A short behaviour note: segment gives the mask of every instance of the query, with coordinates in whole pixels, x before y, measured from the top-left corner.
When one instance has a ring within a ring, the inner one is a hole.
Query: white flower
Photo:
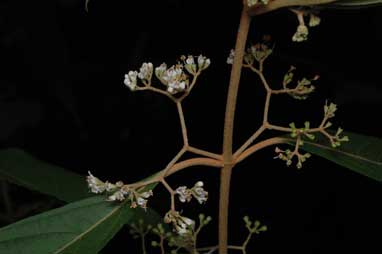
[[[310,14],[309,25],[310,27],[314,27],[319,25],[321,21],[320,17],[317,16],[313,14]]]
[[[228,63],[226,64],[233,64],[235,53],[235,52],[232,48],[229,55],[229,57],[228,57],[226,62]]]
[[[170,211],[168,212],[167,212],[164,219],[165,223],[172,223],[176,232],[181,235],[188,233],[189,233],[194,229],[195,223],[192,219],[185,217],[181,216],[178,211]]]
[[[155,68],[155,74],[159,80],[160,79],[161,79],[163,75],[167,69],[167,65],[164,63],[163,62],[160,66]]]
[[[188,80],[186,80],[186,76],[183,71],[182,65],[176,65],[166,70],[162,69],[157,71],[161,73],[160,79],[163,84],[167,86],[167,91],[172,94],[179,93],[177,92],[182,92],[187,89],[188,84]]]
[[[98,194],[98,193],[102,193],[106,190],[106,186],[105,183],[100,180],[96,177],[93,176],[89,170],[88,172],[87,181],[89,189],[90,187],[91,192]]]
[[[120,190],[118,191],[116,191],[113,195],[109,196],[107,200],[110,201],[114,201],[119,200],[117,201],[122,201],[126,198],[125,197],[124,193]]]
[[[149,63],[143,63],[138,74],[138,76],[140,79],[150,81],[152,76],[153,70],[153,65],[150,61]]]
[[[192,74],[196,74],[197,70],[197,68],[195,63],[194,58],[193,56],[189,55],[185,61],[185,67],[188,72]]]
[[[203,189],[204,184],[203,183],[202,181],[198,181],[191,190],[192,191],[192,195],[197,199],[200,204],[201,204],[207,201],[208,197],[208,192]]]
[[[185,186],[182,186],[178,187],[175,191],[175,193],[179,195],[179,200],[184,203],[185,201],[190,202],[192,198],[192,194],[190,190]]]
[[[144,62],[140,68],[138,75],[138,78],[148,80],[150,80],[153,72],[153,64],[151,63],[146,63]]]
[[[210,59],[209,59],[202,55],[199,55],[198,60],[198,66],[199,70],[203,70],[209,67],[210,63],[211,63]]]
[[[307,40],[309,32],[307,26],[303,25],[299,25],[295,34],[293,35],[292,40],[296,42],[301,42]]]
[[[107,192],[111,192],[112,191],[116,188],[118,187],[116,185],[111,183],[107,181],[105,183],[105,189]]]
[[[186,64],[191,64],[189,65],[195,64],[194,59],[194,57],[190,55],[189,55],[186,60]]]
[[[153,193],[151,190],[146,192],[140,193],[136,192],[132,192],[129,194],[129,198],[131,201],[131,208],[135,208],[138,206],[139,206],[144,209],[146,209],[148,200],[146,199],[153,195]]]
[[[131,91],[135,91],[137,87],[137,78],[138,74],[137,71],[129,71],[129,73],[124,75],[126,76],[125,77],[124,84],[129,87]]]

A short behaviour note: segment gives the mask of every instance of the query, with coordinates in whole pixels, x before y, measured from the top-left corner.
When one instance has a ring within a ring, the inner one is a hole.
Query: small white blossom
[[[191,190],[192,191],[192,195],[197,199],[200,204],[201,204],[207,201],[208,197],[208,192],[203,189],[204,184],[203,183],[202,181],[198,181]]]
[[[307,26],[303,25],[299,25],[295,34],[293,35],[292,40],[296,42],[301,42],[307,40],[309,32]]]
[[[170,94],[174,94],[179,92],[183,92],[187,88],[188,84],[188,80],[186,80],[186,76],[183,71],[182,65],[176,65],[166,70],[161,73],[160,79],[163,84],[167,86],[167,90]],[[163,69],[158,71],[158,72],[162,72]]]
[[[123,192],[119,190],[120,191],[116,191],[113,195],[109,196],[107,200],[110,201],[123,201],[125,198],[125,196]]]
[[[198,61],[198,66],[199,70],[203,70],[209,67],[210,63],[211,63],[210,59],[205,57],[206,56],[200,55],[199,54]]]
[[[189,55],[185,61],[185,67],[188,72],[192,74],[196,74],[197,70],[197,68],[195,63],[194,58],[193,56]]]
[[[149,63],[143,63],[138,74],[138,76],[140,79],[150,81],[152,76],[153,70],[153,65],[150,61]]]
[[[192,194],[190,190],[185,186],[181,186],[179,187],[175,190],[176,194],[180,195],[179,196],[179,200],[184,203],[185,201],[190,202],[192,198]]]
[[[144,209],[148,208],[147,207],[148,198],[153,195],[153,192],[151,190],[146,192],[140,193],[136,192],[132,192],[129,194],[129,198],[131,201],[131,208],[135,208],[138,206],[139,206]]]
[[[90,189],[92,193],[99,194],[97,193],[102,193],[106,190],[106,186],[104,182],[103,182],[99,179],[96,177],[92,175],[90,171],[88,171],[87,182]]]
[[[321,21],[320,17],[317,16],[313,14],[310,14],[309,25],[310,27],[314,27],[319,25]]]
[[[105,183],[105,190],[108,192],[110,192],[117,188],[117,187],[116,185],[111,183],[107,181]]]
[[[226,64],[233,64],[235,53],[235,52],[232,48],[231,50],[226,62],[228,63]]]
[[[137,78],[138,74],[137,71],[129,71],[129,73],[124,75],[126,76],[125,77],[124,84],[129,87],[131,91],[135,91],[137,87]]]
[[[167,69],[167,65],[164,63],[163,62],[160,66],[155,68],[155,74],[159,80],[160,79],[161,79],[163,75]]]
[[[172,223],[176,232],[181,235],[188,233],[189,233],[194,229],[195,223],[192,219],[182,216],[176,211],[171,211],[167,212],[164,219],[165,223]]]
[[[251,7],[259,3],[260,2],[265,5],[269,3],[269,0],[259,0],[261,1],[257,0],[248,0],[247,3],[248,7]]]

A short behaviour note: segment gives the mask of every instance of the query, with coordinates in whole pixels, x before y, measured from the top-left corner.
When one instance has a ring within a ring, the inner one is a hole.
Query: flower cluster
[[[167,69],[167,65],[164,63],[159,66],[160,67],[155,68],[155,74],[160,81],[167,87],[167,91],[171,94],[175,94],[180,92],[184,92],[188,87],[189,83],[187,76],[183,71],[183,65],[175,65]]]
[[[149,62],[150,63],[143,63],[141,67],[140,68],[139,72],[135,71],[129,71],[128,74],[125,74],[124,84],[132,91],[138,90],[136,89],[139,88],[138,83],[138,78],[141,80],[144,86],[148,86],[151,84],[151,80],[153,71],[153,64]]]
[[[248,0],[247,3],[248,7],[251,7],[259,3],[263,4],[265,5],[269,3],[269,0]]]
[[[193,231],[195,226],[195,221],[186,217],[180,215],[179,212],[173,210],[169,210],[171,211],[167,212],[164,218],[164,222],[170,224],[168,223],[172,223],[174,229],[177,233],[182,235],[185,234],[189,233]]]
[[[248,230],[251,234],[256,233],[254,234],[259,234],[268,230],[267,226],[265,225],[261,225],[260,221],[256,220],[254,223],[250,220],[248,216],[245,216],[243,219],[245,223],[245,225]]]
[[[292,151],[290,149],[282,150],[276,146],[275,151],[278,155],[278,156],[274,157],[280,159],[286,162],[286,165],[289,166],[292,164],[292,159],[296,156],[298,161],[296,165],[297,169],[301,169],[303,164],[306,160],[307,159],[311,157],[311,154],[309,153],[301,154],[298,150]],[[302,141],[300,140],[299,141],[301,146]]]
[[[261,43],[258,43],[254,44],[246,49],[246,51],[244,55],[244,63],[248,65],[250,65],[254,64],[255,60],[260,63],[261,62],[262,62],[273,52],[273,48],[269,47],[270,36],[266,35],[267,36],[264,36]],[[231,49],[230,53],[226,61],[228,65],[229,64],[233,64],[234,56],[235,58],[235,53],[233,49]]]
[[[345,142],[349,141],[349,140],[348,136],[342,136],[343,130],[342,128],[338,128],[335,134],[333,135],[330,134],[324,130],[324,133],[328,138],[333,148],[339,147],[341,144],[341,142]],[[324,106],[324,118],[323,123],[324,129],[328,128],[333,125],[332,124],[332,123],[328,121],[328,119],[333,118],[335,115],[336,110],[337,112],[337,105],[333,103],[327,104],[327,101]]]
[[[137,88],[137,80],[138,72],[136,71],[129,71],[128,74],[125,74],[124,84],[132,91],[135,91]]]
[[[307,98],[309,94],[313,92],[315,90],[315,86],[312,83],[312,81],[315,81],[319,79],[319,76],[317,75],[311,79],[304,78],[301,80],[297,81],[297,84],[295,88],[291,89],[288,86],[293,80],[295,68],[294,66],[291,66],[287,73],[284,75],[283,84],[283,88],[285,89],[289,89],[289,90],[288,94],[294,98],[296,99],[303,100]]]
[[[298,18],[299,22],[299,24],[295,33],[291,39],[295,42],[299,42],[306,41],[308,38],[309,32],[308,28],[305,24],[304,17],[305,16],[309,15],[309,21],[308,26],[310,27],[314,27],[319,25],[321,21],[321,20],[318,16],[311,12],[299,10],[293,10],[296,14]]]
[[[185,74],[184,69],[189,73],[195,76],[199,75],[201,71],[205,70],[211,63],[210,59],[202,55],[196,57],[189,55],[188,57],[182,56],[181,58],[183,62],[179,62],[179,63],[168,68],[167,64],[163,63],[159,66],[155,68],[155,76],[159,79],[162,84],[166,86],[166,90],[171,96],[178,93],[185,92],[189,87],[190,82],[187,75]],[[149,62],[150,63],[143,63],[139,70],[140,71],[129,71],[125,76],[124,83],[131,91],[135,91],[141,89],[148,89],[151,85],[152,77],[154,72],[154,68],[153,64]],[[140,80],[142,84],[138,84],[138,80]]]
[[[209,66],[211,63],[210,59],[209,59],[202,55],[199,55],[196,60],[197,62],[197,64],[196,64],[194,56],[190,55],[187,57],[183,55],[182,57],[181,55],[181,60],[183,60],[183,63],[185,68],[190,74],[194,75],[198,74],[202,71],[209,67]]]
[[[181,186],[176,189],[175,191],[179,196],[179,200],[182,202],[190,202],[193,196],[200,204],[202,204],[207,201],[208,197],[208,192],[203,189],[204,184],[203,183],[202,181],[198,181],[191,189],[189,189],[185,186]]]
[[[90,171],[88,173],[87,180],[88,186],[91,192],[97,194],[105,193],[105,191],[108,195],[107,201],[123,201],[126,199],[130,201],[130,206],[133,208],[140,207],[145,209],[147,206],[148,198],[154,194],[151,190],[147,191],[141,193],[132,188],[120,181],[114,184],[108,182],[108,181],[104,182],[92,175]]]
[[[296,128],[296,126],[293,122],[289,124],[289,125],[291,129],[291,134],[290,134],[292,138],[294,138],[300,135],[304,135],[305,136],[311,140],[314,140],[315,138],[315,136],[311,133],[309,132],[310,128],[310,122],[306,121],[303,128]]]

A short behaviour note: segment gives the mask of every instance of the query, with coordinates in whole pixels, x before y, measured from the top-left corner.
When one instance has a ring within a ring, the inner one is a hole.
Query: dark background
[[[210,68],[204,72],[191,96],[185,102],[184,107],[192,145],[218,153],[221,149],[223,116],[230,68],[225,62],[230,50],[233,46],[240,13],[240,1],[180,1],[173,0],[151,1],[90,1],[89,14],[84,11],[84,1],[72,0],[49,0],[37,1],[3,0],[0,4],[0,148],[16,147],[21,148],[41,159],[83,174],[90,170],[100,178],[132,182],[147,176],[162,168],[176,154],[182,143],[175,106],[165,97],[150,93],[132,93],[123,84],[123,75],[132,69],[138,69],[143,61],[150,61],[157,65],[165,61],[172,65],[181,54],[207,55],[212,61]],[[286,167],[281,161],[273,160],[273,147],[258,153],[238,166],[233,177],[231,208],[231,243],[239,243],[246,236],[241,217],[247,214],[267,224],[270,230],[258,238],[250,247],[250,252],[263,253],[345,253],[351,250],[363,253],[380,253],[380,211],[381,184],[315,156],[307,161],[301,171]],[[326,98],[334,102],[340,107],[334,123],[350,131],[381,137],[381,122],[382,91],[380,79],[382,34],[381,30],[382,8],[342,11],[326,10],[321,13],[322,23],[319,27],[310,29],[309,42],[294,44],[291,39],[298,23],[293,14],[285,10],[255,18],[248,41],[255,42],[264,34],[270,34],[275,44],[275,52],[266,63],[266,74],[273,87],[277,87],[291,64],[296,65],[298,77],[320,75],[317,92],[304,102],[295,101],[288,97],[281,97],[272,101],[270,119],[276,124],[301,123],[308,119],[313,123],[319,123]],[[264,92],[255,75],[245,71],[240,92],[235,131],[235,143],[238,147],[260,124]],[[204,245],[216,243],[218,172],[207,168],[195,168],[168,180],[176,186],[176,182],[191,184],[202,179],[211,195],[206,207],[184,205],[184,215],[192,217],[200,211],[213,216],[214,222],[201,241]],[[167,209],[167,194],[159,188],[150,203],[164,213]],[[12,196],[21,206],[28,195],[37,200],[46,198],[11,186]],[[108,245],[103,253],[110,253],[129,237],[124,230]],[[128,253],[138,253],[134,240],[127,240],[130,245]]]

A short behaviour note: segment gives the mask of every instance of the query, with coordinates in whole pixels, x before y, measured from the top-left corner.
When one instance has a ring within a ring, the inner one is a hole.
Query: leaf
[[[60,167],[52,165],[34,158],[23,151],[18,149],[8,149],[0,151],[0,176],[5,179],[11,182],[42,193],[53,196],[63,201],[68,202],[76,201],[90,196],[86,183],[85,177],[75,173],[66,170]]]
[[[67,170],[36,159],[22,150],[16,149],[8,149],[6,150],[0,151],[0,177],[11,182],[15,183],[30,189],[38,191],[45,194],[53,196],[65,202],[71,202],[80,200],[92,196],[87,187],[85,177]],[[134,220],[129,219],[131,217],[125,218],[124,224],[128,224],[133,221],[140,219],[143,219],[145,223],[155,225],[162,222],[162,218],[155,210],[148,208],[146,213],[143,209],[134,209]],[[145,187],[142,191],[147,191],[156,187],[156,182]]]
[[[343,134],[349,137],[350,141],[341,143],[341,147],[333,148],[327,139],[321,135],[316,137],[317,138],[314,142],[310,141],[304,141],[304,145],[300,148],[314,154],[318,155],[329,160],[358,173],[378,181],[378,182],[382,182],[382,139],[349,132]],[[294,144],[294,141],[289,144]]]
[[[63,207],[56,209],[25,219],[1,229],[0,230],[0,254],[29,254],[33,253],[44,254],[93,254],[98,253],[115,234],[119,231],[126,221],[131,221],[135,216],[137,209],[130,208],[127,202],[119,204],[105,201],[105,196],[97,196],[69,204]]]
[[[382,0],[339,0],[341,1],[337,1],[331,4],[328,4],[329,7],[340,8],[357,8],[372,7],[377,5],[382,4]]]

